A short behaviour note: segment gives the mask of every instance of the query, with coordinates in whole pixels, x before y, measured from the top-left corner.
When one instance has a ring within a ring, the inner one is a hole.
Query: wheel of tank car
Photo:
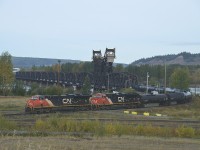
[[[90,110],[90,107],[89,106],[85,106],[85,110]]]
[[[81,111],[85,111],[86,109],[85,105],[84,107],[83,105],[80,109]]]
[[[31,108],[29,107],[25,107],[25,113],[31,113]]]

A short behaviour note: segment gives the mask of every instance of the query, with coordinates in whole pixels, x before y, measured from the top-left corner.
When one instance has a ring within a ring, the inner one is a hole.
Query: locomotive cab
[[[93,95],[89,100],[92,105],[112,105],[113,104],[111,100],[110,101],[110,97],[109,99],[105,94],[101,93],[96,93],[98,94]]]
[[[45,96],[41,95],[34,95],[36,96],[32,96],[31,98],[27,100],[25,108],[25,112],[34,112],[36,108],[37,109],[45,108],[49,108],[53,107],[53,105],[51,101],[45,98]]]

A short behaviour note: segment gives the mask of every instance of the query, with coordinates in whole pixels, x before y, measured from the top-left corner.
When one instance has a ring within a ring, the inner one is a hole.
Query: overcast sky
[[[0,0],[0,52],[7,51],[13,56],[49,58],[66,59],[70,59],[87,61],[91,61],[92,57],[92,50],[101,50],[104,55],[105,48],[116,48],[116,58],[115,62],[122,63],[130,63],[141,58],[145,58],[158,55],[175,54],[185,51],[192,53],[200,53],[200,0]]]

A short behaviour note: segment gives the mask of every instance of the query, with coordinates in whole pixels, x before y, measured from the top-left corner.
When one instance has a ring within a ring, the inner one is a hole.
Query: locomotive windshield
[[[31,100],[37,100],[38,98],[38,96],[33,96],[32,95]]]
[[[31,99],[32,100],[39,100],[37,99],[41,100],[44,100],[45,99],[44,96],[40,95],[34,95],[36,96],[32,96]]]
[[[102,95],[94,95],[91,97],[98,98],[102,98]]]

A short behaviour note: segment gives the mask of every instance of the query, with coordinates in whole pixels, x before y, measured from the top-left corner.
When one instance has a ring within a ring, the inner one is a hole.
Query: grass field
[[[26,103],[26,100],[29,98],[27,97],[0,97],[0,111],[11,111],[9,110],[18,111],[24,111],[24,107]]]
[[[188,149],[195,150],[199,150],[200,146],[200,140],[196,139],[189,139],[167,138],[146,137],[140,136],[125,136],[119,137],[115,136],[96,138],[98,137],[79,137],[59,136],[37,137],[27,137],[7,136],[1,136],[0,139],[1,149],[4,150],[14,150],[12,149],[19,150],[25,149],[28,150],[61,150],[89,150],[87,149],[94,150],[132,150],[130,149],[142,150],[190,150]]]
[[[157,113],[155,112],[159,113],[158,112],[162,114],[166,114],[165,115],[177,118],[185,118],[196,119],[200,120],[200,97],[196,97],[196,99],[195,97],[191,103],[190,103],[178,105],[174,107],[162,107],[154,108],[150,110],[153,113]]]
[[[48,150],[61,149],[66,150],[64,149],[74,150],[78,149],[82,150],[89,149],[93,149],[97,150],[99,149],[110,150],[133,149],[146,150],[144,149],[153,150],[171,150],[169,149],[178,150],[186,150],[190,149],[195,150],[200,150],[200,142],[199,137],[191,138],[180,138],[168,137],[156,136],[155,132],[151,131],[157,129],[150,125],[145,129],[142,125],[137,128],[144,131],[146,130],[151,134],[145,134],[148,136],[116,134],[106,134],[103,136],[90,136],[86,135],[80,136],[67,136],[62,135],[52,136],[53,135],[45,136],[20,136],[12,135],[10,136],[3,134],[0,137],[0,149],[4,149],[9,150],[15,149],[19,150],[24,149]],[[29,119],[33,118],[37,120],[35,125],[34,123],[30,129],[34,131],[41,130],[45,127],[47,127],[51,130],[48,131],[57,131],[58,128],[61,132],[63,128],[67,130],[66,125],[72,130],[75,125],[82,127],[80,128],[74,128],[78,131],[83,129],[86,130],[90,130],[85,126],[95,126],[94,122],[82,122],[83,126],[79,122],[65,121],[71,118],[107,118],[111,118],[115,119],[122,118],[126,118],[128,119],[133,116],[124,114],[122,109],[120,114],[113,111],[76,112],[74,113],[72,112],[68,114],[66,113],[49,114],[27,115],[26,117]],[[152,113],[160,113],[170,117],[172,119],[181,119],[185,118],[189,119],[200,120],[200,98],[197,97],[190,103],[177,106],[167,107],[157,107],[145,109]],[[0,114],[6,112],[23,112],[27,97],[0,97]],[[1,127],[4,123],[4,126],[12,130],[17,129],[15,123],[10,123],[6,119],[2,118],[0,124]],[[111,122],[111,124],[108,128],[110,133],[116,133],[116,131],[122,127],[121,125],[115,126],[119,128],[114,129],[114,127]],[[180,133],[185,133],[185,128],[180,128]],[[47,117],[49,118],[49,122],[43,119]],[[143,113],[144,109],[137,109],[137,111],[142,111]],[[101,123],[95,125],[101,126]],[[29,130],[27,127],[23,129]],[[193,133],[193,129],[192,132],[190,131],[189,133]],[[117,124],[121,124],[118,121]]]

